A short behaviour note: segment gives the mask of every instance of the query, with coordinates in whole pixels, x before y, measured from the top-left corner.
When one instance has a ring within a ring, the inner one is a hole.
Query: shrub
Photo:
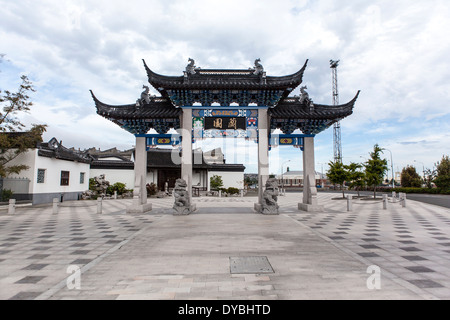
[[[414,188],[411,187],[407,188],[383,188],[378,191],[385,192],[390,192],[394,191],[398,193],[414,193],[435,194],[450,194],[450,189],[436,188]]]
[[[239,194],[239,189],[234,187],[229,187],[226,192],[231,195],[234,194]]]
[[[89,190],[90,190],[94,191],[97,184],[96,183],[94,178],[90,178],[89,181]]]
[[[157,192],[157,187],[155,183],[150,183],[152,184],[147,184],[146,187],[147,191],[147,195],[150,196],[155,195]]]
[[[10,200],[13,194],[12,190],[8,189],[3,189],[1,192],[1,200],[2,202],[6,202],[9,201],[9,198]]]
[[[114,194],[114,190],[115,192],[116,190],[118,195],[122,195],[122,194],[128,191],[125,184],[120,182],[116,182],[115,184],[108,186],[107,190],[106,191],[107,194]]]
[[[221,176],[215,175],[211,177],[210,178],[210,188],[213,190],[220,190],[220,189],[223,185],[223,181]]]

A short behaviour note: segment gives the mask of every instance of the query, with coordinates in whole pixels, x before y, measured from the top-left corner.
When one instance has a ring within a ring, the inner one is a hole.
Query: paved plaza
[[[0,209],[0,299],[235,299],[239,300],[346,299],[450,299],[450,209],[408,200],[406,209],[390,200],[387,210],[383,210],[382,201],[354,200],[352,212],[347,212],[346,200],[332,200],[337,194],[319,193],[319,201],[326,208],[323,213],[302,212],[297,210],[297,203],[301,201],[301,193],[279,196],[280,216],[270,216],[253,213],[253,204],[257,201],[257,197],[219,198],[207,197],[193,198],[199,210],[190,216],[171,216],[172,198],[152,199],[153,209],[150,214],[132,215],[124,213],[131,200],[104,200],[102,214],[98,214],[96,201],[63,202],[57,214],[53,214],[51,206],[17,207],[15,215],[9,215],[6,208]],[[265,257],[272,271],[233,272],[232,261],[252,257]],[[380,279],[379,288],[368,285],[377,283],[375,279]]]

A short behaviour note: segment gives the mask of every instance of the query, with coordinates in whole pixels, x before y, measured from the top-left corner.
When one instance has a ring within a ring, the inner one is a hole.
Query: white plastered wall
[[[244,185],[244,172],[240,172],[218,171],[209,171],[208,174],[208,190],[210,190],[210,177],[214,176],[215,175],[221,176],[223,183],[223,188],[227,188],[232,187],[240,189],[243,189]]]
[[[23,164],[29,166],[29,169],[21,171],[19,174],[11,174],[10,177],[15,178],[28,178],[30,181],[29,190],[29,194],[49,193],[59,193],[82,192],[88,189],[89,183],[90,165],[85,163],[70,161],[38,156],[38,149],[33,149],[21,154],[16,158],[9,162],[7,165],[12,165]],[[61,171],[69,171],[69,186],[60,186],[61,178]],[[38,169],[45,169],[45,174],[44,183],[37,183],[37,175]],[[85,172],[84,183],[80,184],[80,173]]]
[[[105,175],[105,180],[109,182],[111,186],[112,185],[118,182],[125,184],[127,189],[134,189],[134,169],[127,170],[117,169],[90,169],[90,176],[91,178],[99,176],[103,174]]]

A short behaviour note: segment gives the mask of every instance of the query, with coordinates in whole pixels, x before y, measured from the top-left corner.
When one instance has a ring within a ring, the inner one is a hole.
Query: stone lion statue
[[[274,178],[269,178],[266,183],[265,188],[266,188],[264,192],[263,193],[263,198],[262,209],[263,213],[270,214],[278,214],[279,205],[277,204],[278,194],[279,196],[278,187],[278,183],[276,179]]]
[[[185,180],[181,179],[177,179],[175,183],[175,186],[173,192],[175,200],[174,205],[174,209],[178,210],[179,209],[186,208],[190,208],[189,198],[189,194],[187,190],[187,184]]]

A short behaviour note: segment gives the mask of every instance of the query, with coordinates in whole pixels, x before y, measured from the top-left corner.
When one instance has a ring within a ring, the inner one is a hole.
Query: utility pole
[[[339,121],[333,124],[333,139],[334,161],[338,161],[342,162],[342,155],[341,134],[341,130],[340,123]],[[330,59],[330,67],[332,70],[332,82],[333,90],[332,94],[333,100],[333,106],[339,105],[339,94],[338,89],[337,70],[340,60],[335,61]]]

